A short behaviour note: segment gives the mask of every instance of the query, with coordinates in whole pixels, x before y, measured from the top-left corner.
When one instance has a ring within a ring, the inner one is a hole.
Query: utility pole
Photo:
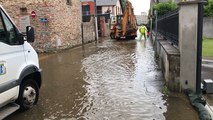
[[[95,41],[98,41],[98,32],[97,19],[97,11],[96,0],[94,0],[94,20],[95,34]]]
[[[150,26],[150,39],[152,39],[152,28],[153,24],[152,26],[153,22],[152,24],[153,12],[153,7],[152,9],[153,0],[151,0],[150,9],[151,9],[150,13],[151,11],[150,16],[150,20],[151,18],[150,23],[151,21]]]

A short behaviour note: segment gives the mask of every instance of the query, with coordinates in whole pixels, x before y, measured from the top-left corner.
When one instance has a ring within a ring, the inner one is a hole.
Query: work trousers
[[[146,41],[146,33],[140,33],[140,41],[142,38],[143,35]]]

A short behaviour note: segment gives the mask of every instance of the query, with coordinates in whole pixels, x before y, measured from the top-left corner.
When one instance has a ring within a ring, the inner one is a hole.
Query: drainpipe
[[[97,11],[96,0],[94,0],[94,22],[95,26],[94,24],[95,30],[95,41],[98,41],[98,33],[97,20]]]
[[[203,35],[202,37],[203,31],[203,5],[208,2],[204,0],[201,0],[199,4],[198,2],[198,26],[197,30],[198,28],[197,32],[198,30],[197,39],[197,64],[196,69],[197,67],[196,76],[196,93],[199,94],[201,93],[201,76],[202,60],[202,39]]]

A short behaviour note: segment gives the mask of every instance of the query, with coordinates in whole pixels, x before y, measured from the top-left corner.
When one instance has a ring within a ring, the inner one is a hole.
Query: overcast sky
[[[134,11],[135,15],[140,15],[142,11],[143,12],[147,12],[147,14],[150,7],[150,0],[129,0],[131,3],[132,1],[132,3],[134,7]]]

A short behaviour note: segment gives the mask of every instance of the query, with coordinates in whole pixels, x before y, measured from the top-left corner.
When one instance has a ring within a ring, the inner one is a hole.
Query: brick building
[[[81,2],[78,0],[17,0],[13,1],[5,0],[1,0],[0,3],[6,10],[8,13],[12,18],[20,29],[21,29],[25,28],[25,24],[29,24],[35,28],[35,34],[36,40],[33,44],[34,48],[39,52],[43,52],[55,50],[68,48],[76,45],[81,44],[81,20],[82,22],[81,13]],[[31,15],[31,14],[33,10],[36,15],[34,19]],[[26,17],[30,21],[23,21],[22,18]]]

